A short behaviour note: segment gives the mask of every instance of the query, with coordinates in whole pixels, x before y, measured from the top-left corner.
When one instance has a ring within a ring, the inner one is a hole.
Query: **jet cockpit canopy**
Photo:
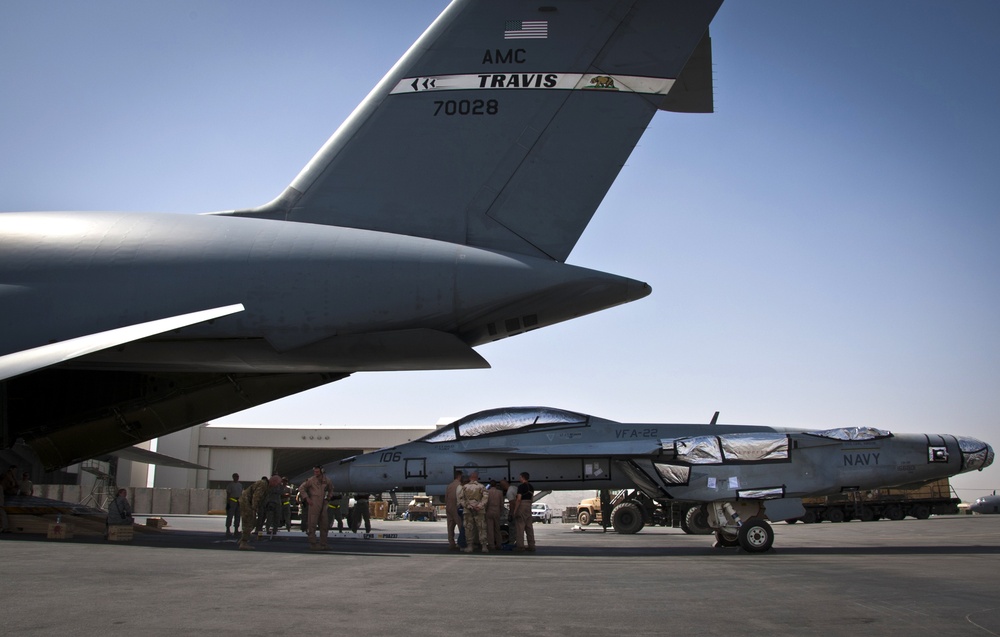
[[[455,441],[459,438],[468,438],[546,425],[584,424],[589,420],[588,416],[568,411],[544,407],[514,407],[482,411],[465,417],[425,436],[422,441],[432,443]]]

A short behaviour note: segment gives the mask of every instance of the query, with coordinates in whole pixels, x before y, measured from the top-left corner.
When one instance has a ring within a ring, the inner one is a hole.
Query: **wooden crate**
[[[132,525],[109,525],[107,539],[111,541],[128,542],[133,540],[134,532]]]
[[[61,523],[51,523],[48,525],[47,536],[48,539],[69,539],[73,537],[72,530],[68,524],[60,522]]]

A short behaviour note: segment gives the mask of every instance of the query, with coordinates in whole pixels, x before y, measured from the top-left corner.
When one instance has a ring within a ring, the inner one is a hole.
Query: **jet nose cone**
[[[962,454],[962,472],[977,470],[981,470],[991,465],[994,459],[994,453],[993,448],[988,444],[971,437],[958,437],[959,446]]]
[[[331,481],[336,492],[344,493],[352,491],[350,480],[350,466],[355,458],[351,457],[325,466],[324,471],[329,480]]]

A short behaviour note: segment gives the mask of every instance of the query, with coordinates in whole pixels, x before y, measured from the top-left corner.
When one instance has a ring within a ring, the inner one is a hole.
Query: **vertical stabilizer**
[[[707,29],[722,0],[573,0],[528,1],[456,0],[444,11],[277,199],[259,209],[232,214],[368,229],[417,236],[565,261],[657,109],[697,112],[711,111],[711,55]],[[690,59],[697,68],[684,73],[684,81],[677,83]]]

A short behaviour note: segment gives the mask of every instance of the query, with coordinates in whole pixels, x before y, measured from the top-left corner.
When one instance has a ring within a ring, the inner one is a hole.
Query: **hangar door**
[[[263,476],[270,476],[272,472],[272,449],[225,447],[212,447],[210,451],[208,466],[212,468],[209,474],[209,480],[227,483],[231,481],[231,473],[239,473],[241,482],[246,483],[258,480]]]

